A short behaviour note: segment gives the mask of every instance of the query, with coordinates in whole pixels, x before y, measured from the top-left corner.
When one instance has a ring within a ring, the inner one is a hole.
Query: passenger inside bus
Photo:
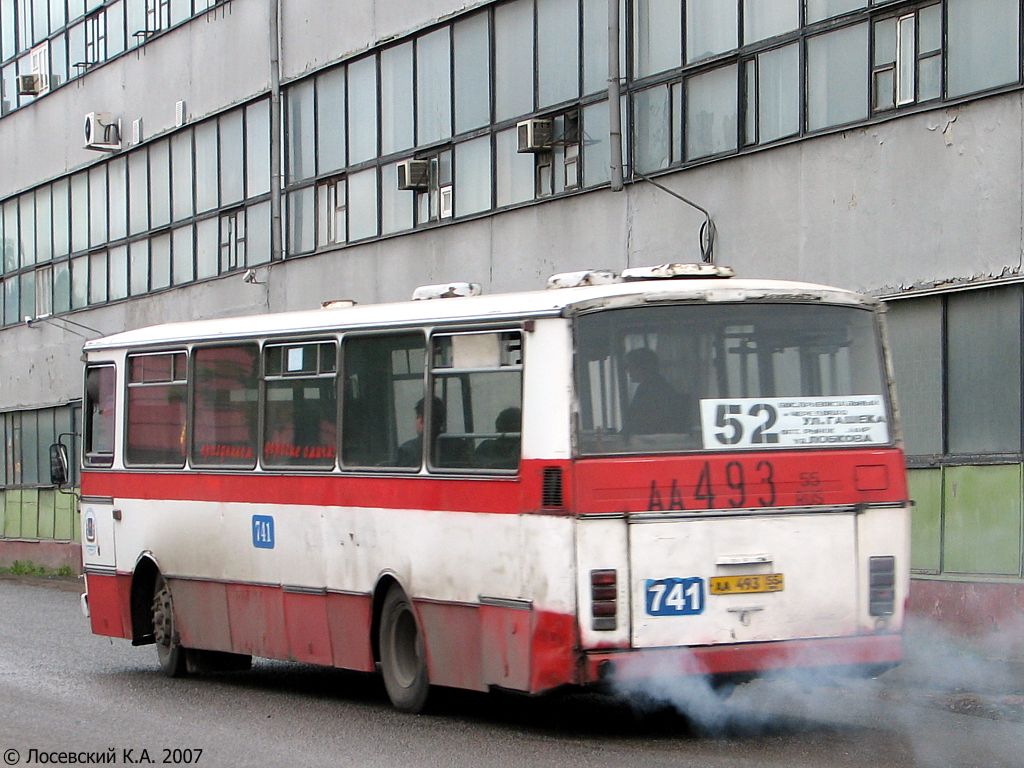
[[[425,398],[421,398],[415,405],[415,420],[416,436],[399,446],[394,466],[405,467],[419,466],[422,459],[423,436],[425,419],[424,414]],[[435,441],[440,433],[445,430],[446,416],[444,403],[438,397],[433,397],[431,404],[431,426],[430,433],[431,445]]]
[[[651,348],[641,347],[629,351],[625,357],[625,365],[629,380],[636,385],[632,396],[624,414],[624,433],[628,435],[638,435],[668,433],[679,433],[687,431],[690,420],[685,410],[683,398],[660,372],[658,355]]]
[[[517,407],[508,407],[501,411],[495,421],[495,431],[499,433],[498,437],[485,440],[475,449],[476,466],[497,469],[513,469],[517,467],[520,453],[521,410]]]

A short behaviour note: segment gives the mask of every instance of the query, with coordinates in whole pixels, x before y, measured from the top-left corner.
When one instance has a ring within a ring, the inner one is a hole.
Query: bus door
[[[86,572],[101,572],[113,575],[116,566],[115,535],[115,519],[120,513],[115,508],[113,499],[96,497],[83,497],[80,501],[83,549],[83,562]]]
[[[682,513],[668,517],[662,512],[636,514],[629,518],[629,548],[631,572],[631,646],[640,647],[734,643],[848,635],[857,631],[856,515],[851,507],[822,512],[723,514]]]
[[[117,376],[114,364],[94,364],[86,368],[86,388],[83,419],[83,494],[80,501],[83,551],[83,563],[87,573],[91,571],[109,572],[113,576],[116,563],[114,536],[114,504],[112,499],[89,495],[90,470],[110,468],[113,463],[116,422],[115,417]]]

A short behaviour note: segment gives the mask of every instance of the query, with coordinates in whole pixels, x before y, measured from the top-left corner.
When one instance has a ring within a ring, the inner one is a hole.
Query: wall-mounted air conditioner
[[[397,167],[398,175],[397,185],[399,190],[410,190],[423,191],[429,189],[429,160],[406,160],[399,163]]]
[[[28,96],[36,96],[43,92],[48,87],[47,78],[43,75],[39,73],[30,73],[17,76],[17,91],[19,95]]]
[[[115,151],[121,148],[119,124],[115,121],[110,113],[90,112],[85,115],[84,126],[84,148],[99,151]]]
[[[518,153],[537,153],[551,150],[553,137],[553,120],[547,119],[534,118],[517,123]]]

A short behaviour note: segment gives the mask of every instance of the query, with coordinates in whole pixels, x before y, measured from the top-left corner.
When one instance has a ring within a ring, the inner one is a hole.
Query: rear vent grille
[[[895,594],[895,558],[891,556],[881,556],[869,558],[869,615],[874,616],[887,616],[894,614]]]
[[[546,467],[543,471],[542,500],[542,506],[545,508],[564,508],[563,480],[562,469],[555,467]]]

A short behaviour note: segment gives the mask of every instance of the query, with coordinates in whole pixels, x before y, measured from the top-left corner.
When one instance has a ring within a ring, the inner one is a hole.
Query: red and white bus
[[[652,268],[555,276],[543,292],[462,297],[458,286],[426,287],[417,301],[169,324],[125,332],[86,343],[81,509],[88,612],[94,633],[156,644],[163,672],[176,676],[214,662],[243,667],[255,656],[382,673],[390,699],[400,710],[421,710],[431,685],[483,690],[495,687],[532,693],[656,674],[746,676],[789,667],[826,666],[873,672],[898,662],[909,577],[909,504],[880,308],[876,301],[847,291],[802,283],[732,278],[724,267],[668,265]]]

